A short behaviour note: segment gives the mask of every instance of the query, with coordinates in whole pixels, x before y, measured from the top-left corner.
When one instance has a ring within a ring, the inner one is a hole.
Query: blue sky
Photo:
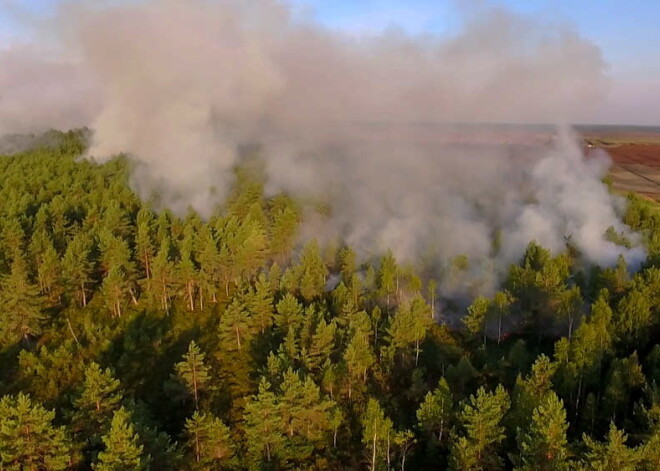
[[[633,73],[644,69],[659,71],[658,61],[660,48],[660,1],[654,0],[502,0],[485,2],[490,5],[500,5],[517,12],[536,16],[543,15],[555,21],[563,21],[574,25],[579,32],[600,46],[607,61],[617,72],[626,73],[629,67]],[[349,31],[368,32],[391,26],[397,26],[414,33],[423,32],[443,33],[452,31],[458,25],[459,17],[457,5],[476,2],[460,2],[456,0],[296,0],[295,4],[309,8],[316,20],[328,26]]]
[[[535,16],[541,15],[555,21],[570,23],[584,36],[599,46],[608,65],[613,84],[610,105],[623,113],[627,120],[660,125],[660,11],[660,0],[362,0],[289,0],[298,11],[329,27],[357,34],[372,33],[388,27],[399,27],[411,33],[449,34],[458,27],[460,20],[459,7],[472,4],[500,5],[514,11]],[[22,25],[21,16],[25,14],[36,17],[48,15],[60,0],[0,0],[0,45],[30,36],[28,29]],[[104,0],[110,2],[136,0]],[[102,0],[85,0],[96,3]]]

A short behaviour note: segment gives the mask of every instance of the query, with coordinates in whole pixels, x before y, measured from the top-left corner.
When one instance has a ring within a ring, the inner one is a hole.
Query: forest
[[[366,261],[350,247],[299,237],[309,203],[283,194],[266,197],[257,164],[237,167],[231,196],[207,220],[192,211],[183,217],[138,198],[129,186],[131,162],[120,155],[102,164],[80,157],[85,148],[84,131],[52,132],[48,143],[0,159],[0,470],[402,470],[660,470],[660,212],[655,204],[628,194],[624,222],[641,235],[649,257],[639,271],[631,274],[624,259],[611,269],[586,265],[568,239],[565,252],[556,255],[532,241],[517,264],[511,265],[498,291],[493,296],[476,296],[466,307],[443,298],[438,281],[387,252]],[[624,246],[632,243],[612,229],[602,236]],[[466,269],[470,254],[455,259],[453,270]],[[321,213],[333,210],[318,204]]]

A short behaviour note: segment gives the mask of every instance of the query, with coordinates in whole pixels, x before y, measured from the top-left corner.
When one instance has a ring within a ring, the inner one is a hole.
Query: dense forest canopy
[[[637,274],[628,272],[624,258],[612,269],[586,265],[575,246],[555,254],[531,241],[519,263],[512,265],[496,294],[473,298],[467,308],[445,297],[436,280],[387,253],[366,261],[350,247],[299,238],[309,203],[282,194],[265,198],[259,172],[237,167],[229,200],[205,220],[191,210],[184,218],[141,201],[128,186],[129,162],[120,156],[102,164],[78,158],[85,148],[82,132],[52,133],[47,145],[0,158],[0,469],[155,469],[283,469],[656,470],[660,465],[660,222],[657,206],[630,195],[624,222],[642,235],[649,257]],[[630,241],[612,228],[602,236],[625,247]],[[451,270],[467,270],[469,256],[455,259]]]

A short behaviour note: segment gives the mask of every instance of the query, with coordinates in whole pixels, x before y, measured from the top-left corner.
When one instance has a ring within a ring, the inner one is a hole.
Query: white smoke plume
[[[390,247],[399,258],[410,260],[430,256],[447,261],[460,254],[469,255],[471,275],[491,287],[498,268],[517,259],[532,239],[557,252],[563,250],[568,237],[589,261],[610,265],[622,253],[634,264],[644,258],[641,249],[628,250],[606,241],[602,235],[610,225],[634,238],[618,221],[615,202],[599,181],[608,167],[600,160],[585,161],[577,145],[563,133],[552,144],[536,141],[523,147],[494,144],[483,127],[484,142],[475,142],[459,123],[567,123],[587,119],[608,88],[604,65],[599,49],[568,26],[524,18],[494,7],[468,12],[462,30],[451,36],[411,35],[395,30],[369,36],[347,36],[295,15],[287,4],[272,0],[150,0],[117,6],[85,6],[81,3],[64,3],[49,30],[49,38],[60,46],[60,64],[12,48],[2,53],[5,66],[0,74],[0,132],[22,130],[28,126],[89,124],[95,133],[90,155],[100,159],[125,151],[135,161],[134,187],[145,197],[157,189],[167,205],[181,212],[191,206],[205,216],[211,213],[231,185],[240,145],[259,143],[266,163],[268,191],[329,197],[333,206],[332,230],[367,254]],[[501,249],[494,253],[492,240],[495,233],[500,233]],[[516,134],[507,127],[498,135]]]

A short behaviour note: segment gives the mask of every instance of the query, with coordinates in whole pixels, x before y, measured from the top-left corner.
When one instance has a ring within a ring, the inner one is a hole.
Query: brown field
[[[645,143],[648,141],[642,140],[638,142],[629,142],[619,145],[610,145],[604,148],[611,158],[613,163],[610,172],[615,190],[625,192],[633,192],[654,200],[660,202],[660,143]]]

